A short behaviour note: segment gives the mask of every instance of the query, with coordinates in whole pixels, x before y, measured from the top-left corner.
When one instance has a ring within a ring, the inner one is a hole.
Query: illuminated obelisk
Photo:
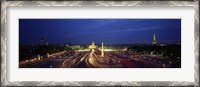
[[[157,44],[156,39],[156,34],[154,32],[153,40],[152,44],[155,45]]]
[[[104,57],[104,46],[102,41],[102,46],[101,53],[101,57]]]

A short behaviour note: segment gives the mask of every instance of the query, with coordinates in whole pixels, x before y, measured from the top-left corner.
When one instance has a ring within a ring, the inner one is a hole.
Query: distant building
[[[70,45],[68,43],[64,45],[67,47]]]
[[[156,38],[156,34],[154,32],[153,40],[152,44],[155,45],[157,44]]]
[[[48,42],[47,44],[43,37],[41,37],[40,42],[39,44],[42,45],[48,45]]]
[[[94,40],[90,46],[89,44],[89,49],[96,49],[97,46],[95,45]]]
[[[80,49],[82,47],[79,45],[70,45],[72,46],[67,46],[70,48],[76,50]]]
[[[160,46],[167,46],[167,44],[160,44]]]

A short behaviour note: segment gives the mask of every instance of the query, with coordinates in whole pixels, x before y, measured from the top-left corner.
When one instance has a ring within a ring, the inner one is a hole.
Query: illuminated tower
[[[104,46],[102,41],[102,46],[101,53],[101,57],[104,57]]]
[[[156,34],[154,32],[153,40],[152,44],[155,45],[157,44],[156,39]]]

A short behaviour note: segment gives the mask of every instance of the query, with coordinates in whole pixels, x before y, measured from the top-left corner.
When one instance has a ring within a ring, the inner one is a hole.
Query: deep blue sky
[[[114,44],[135,43],[142,43],[151,44],[153,39],[153,34],[156,33],[157,41],[159,43],[168,43],[166,44],[180,43],[181,41],[181,19],[19,19],[19,43],[22,44],[34,44],[39,43],[41,37],[44,37],[45,41],[49,43],[60,43],[85,44],[92,43],[90,42],[95,41],[95,43],[101,43],[102,41],[106,44]]]

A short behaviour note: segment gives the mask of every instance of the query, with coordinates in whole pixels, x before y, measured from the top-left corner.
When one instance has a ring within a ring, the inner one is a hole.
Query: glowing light
[[[104,46],[102,41],[102,46],[101,53],[101,57],[104,57]]]
[[[48,52],[47,55],[48,59],[50,56]]]
[[[39,54],[38,57],[39,62],[41,58]]]
[[[96,47],[95,42],[94,44],[94,40],[90,46],[89,44],[89,49],[95,49]]]

